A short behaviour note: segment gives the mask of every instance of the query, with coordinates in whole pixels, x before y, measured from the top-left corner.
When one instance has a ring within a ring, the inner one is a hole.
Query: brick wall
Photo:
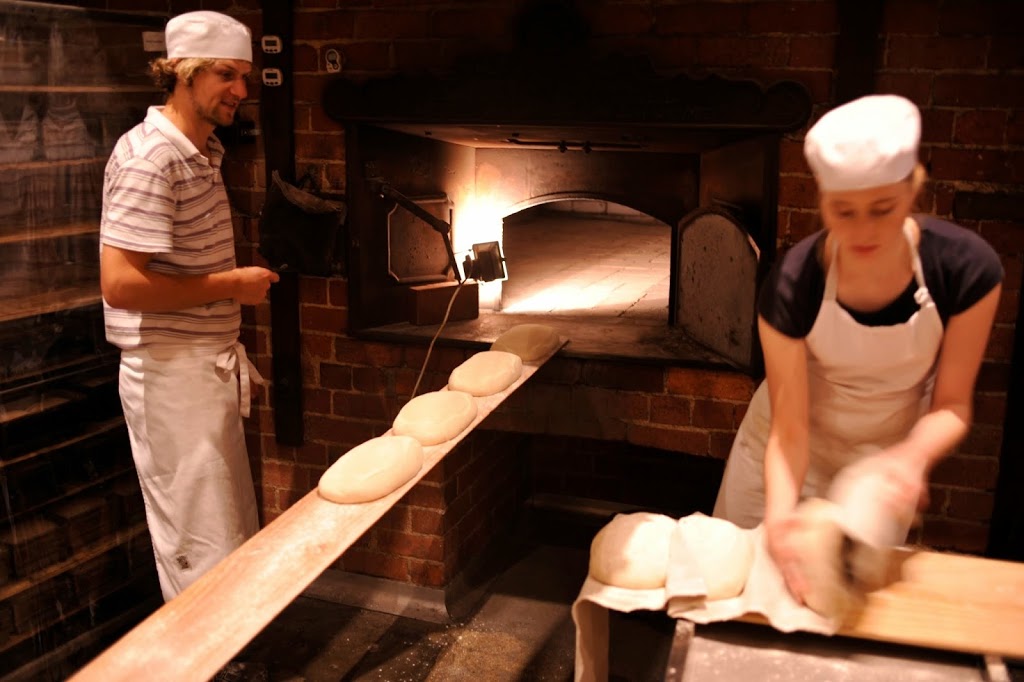
[[[906,94],[923,108],[925,127],[922,154],[931,174],[922,208],[978,231],[1001,253],[1007,273],[1002,304],[977,387],[976,425],[958,451],[934,471],[931,502],[922,538],[933,546],[975,552],[984,549],[998,472],[1008,373],[1022,272],[1024,226],[1003,193],[1017,193],[1024,172],[1024,18],[1020,3],[888,2],[878,43],[877,91]],[[459,514],[423,501],[458,489],[459,472],[469,470],[488,442],[495,452],[507,452],[512,469],[534,461],[531,485],[566,491],[599,490],[608,476],[608,449],[594,444],[623,443],[623,448],[724,458],[754,383],[747,377],[665,367],[558,359],[535,377],[483,426],[505,434],[482,433],[454,453],[342,561],[346,568],[424,584],[448,581],[459,558],[454,553],[452,531],[486,506],[476,505]],[[303,0],[295,4],[296,175],[310,170],[326,190],[345,191],[344,130],[326,117],[317,102],[327,78],[323,53],[332,46],[344,54],[343,76],[360,79],[417,69],[447,70],[461,56],[512,45],[510,21],[521,4],[510,0]],[[836,2],[675,2],[670,0],[580,2],[591,30],[591,49],[649,56],[655,68],[667,75],[719,73],[768,83],[782,78],[803,82],[815,103],[815,117],[829,107],[834,86],[833,53],[837,34]],[[321,472],[345,450],[386,430],[400,405],[408,397],[425,349],[356,341],[346,336],[346,281],[303,278],[301,292],[307,444],[300,448],[276,446],[271,413],[266,405],[247,424],[268,522],[311,489]],[[779,184],[779,248],[785,249],[817,228],[814,185],[801,153],[802,132],[783,141]],[[258,260],[253,254],[254,214],[263,199],[262,145],[239,149],[224,168],[239,215],[242,259]],[[266,305],[246,313],[244,339],[261,369],[270,375],[269,310]],[[551,473],[538,465],[536,458],[516,458],[525,449],[570,452],[576,466]],[[437,388],[465,352],[443,347],[436,349],[427,386]],[[243,17],[260,32],[252,1],[222,5]],[[637,480],[642,470],[618,469],[623,480]],[[255,100],[242,113],[259,117]]]

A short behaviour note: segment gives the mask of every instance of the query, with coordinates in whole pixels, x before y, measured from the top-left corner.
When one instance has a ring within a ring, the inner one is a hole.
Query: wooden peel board
[[[837,635],[931,648],[1024,660],[1024,564],[956,554],[900,549],[893,553],[888,584],[868,594],[862,608],[848,615]],[[764,618],[754,613],[739,618],[744,621],[766,623]]]
[[[321,498],[315,488],[188,588],[145,620],[72,677],[73,682],[99,682],[149,680],[206,680],[213,676],[311,583],[376,522],[502,402],[565,345],[565,340],[555,351],[537,361],[526,363],[519,379],[503,392],[475,399],[479,410],[473,422],[460,435],[442,444],[424,447],[424,465],[416,476],[394,492],[376,501],[358,504],[336,504]]]

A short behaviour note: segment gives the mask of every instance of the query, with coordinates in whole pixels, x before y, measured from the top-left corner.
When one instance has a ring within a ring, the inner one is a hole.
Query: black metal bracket
[[[388,198],[426,223],[441,235],[445,247],[449,265],[458,281],[463,280],[455,257],[451,240],[451,224],[433,215],[421,207],[412,200],[401,193],[389,184],[384,182],[373,181],[376,191],[383,197]]]

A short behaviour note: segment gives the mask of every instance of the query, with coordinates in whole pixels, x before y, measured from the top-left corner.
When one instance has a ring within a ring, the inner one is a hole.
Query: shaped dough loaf
[[[749,532],[726,520],[695,513],[680,520],[682,535],[686,545],[687,558],[693,561],[698,568],[706,586],[706,600],[713,600],[734,597],[740,594],[745,586],[754,557],[754,545]]]
[[[423,462],[422,446],[417,440],[409,436],[381,436],[365,442],[348,451],[323,474],[318,485],[320,495],[330,501],[340,503],[357,503],[373,501],[389,494],[413,478],[421,469]]]
[[[605,584],[630,589],[652,589],[663,588],[666,582],[670,542],[678,521],[667,516],[646,512],[637,512],[628,514],[618,514],[596,534],[591,544],[589,572],[594,579]]]
[[[491,350],[511,352],[517,355],[525,362],[536,360],[552,352],[561,344],[561,340],[555,330],[550,326],[538,324],[521,324],[513,327],[502,334],[492,343]]]
[[[438,444],[450,440],[458,435],[470,425],[477,415],[476,401],[469,394],[459,391],[436,391],[418,396],[409,401],[399,412],[393,424],[393,434],[398,435],[409,435],[425,446]]]
[[[448,384],[449,389],[464,392],[474,396],[487,396],[500,392],[512,384],[521,376],[523,368],[522,359],[514,353],[490,350],[477,353],[469,358],[451,373]]]

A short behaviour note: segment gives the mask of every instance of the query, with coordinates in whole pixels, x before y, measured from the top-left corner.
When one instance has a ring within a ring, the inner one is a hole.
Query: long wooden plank
[[[367,503],[340,505],[322,499],[314,489],[287,511],[72,677],[75,682],[108,682],[122,680],[208,680],[377,521],[505,399],[535,373],[557,350],[539,360],[524,364],[523,374],[506,391],[476,399],[479,413],[469,427],[451,441],[424,448],[425,463],[416,477],[384,498]]]
[[[837,633],[842,636],[962,652],[1024,659],[1024,564],[956,554],[900,549],[893,554],[888,585],[868,594],[862,608],[849,615]],[[752,622],[765,622],[762,617],[751,614],[740,619]]]

